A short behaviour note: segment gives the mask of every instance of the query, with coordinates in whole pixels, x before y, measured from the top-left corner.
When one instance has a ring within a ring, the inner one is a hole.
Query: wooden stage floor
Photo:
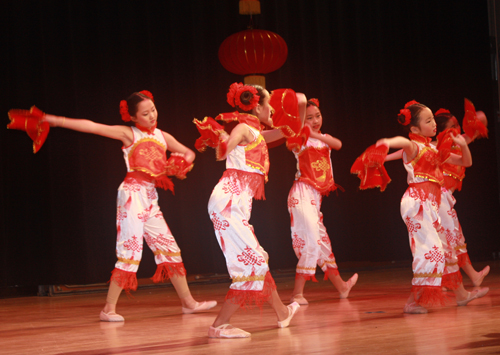
[[[175,291],[170,287],[139,289],[131,298],[121,295],[117,311],[125,317],[125,323],[108,323],[99,321],[99,313],[104,303],[106,293],[98,293],[48,297],[29,297],[0,300],[0,354],[76,354],[80,355],[141,354],[369,354],[500,354],[500,261],[492,261],[490,273],[482,284],[491,290],[484,298],[472,302],[466,307],[450,306],[431,310],[427,315],[403,315],[403,306],[409,294],[411,271],[408,267],[365,270],[357,270],[360,279],[347,300],[341,300],[331,284],[318,275],[318,283],[307,282],[305,296],[311,303],[300,308],[289,328],[277,329],[276,316],[268,305],[263,310],[239,311],[232,317],[232,324],[252,333],[250,339],[208,339],[207,332],[217,313],[230,283],[192,284],[190,289],[197,300],[216,299],[220,304],[209,312],[183,316]],[[293,275],[274,277],[281,297],[287,304],[293,287]],[[346,280],[353,273],[346,269],[341,275]],[[472,289],[469,279],[464,275],[465,288]],[[487,263],[476,263],[475,267],[479,270]]]

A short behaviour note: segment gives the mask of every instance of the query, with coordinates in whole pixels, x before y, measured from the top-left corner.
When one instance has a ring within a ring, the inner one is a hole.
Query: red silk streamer
[[[357,174],[361,181],[360,184],[360,189],[374,188],[379,187],[381,191],[384,191],[387,185],[391,180],[384,166],[384,161],[388,151],[388,147],[384,145],[377,146],[372,145],[359,157],[355,161],[351,168],[351,174]]]

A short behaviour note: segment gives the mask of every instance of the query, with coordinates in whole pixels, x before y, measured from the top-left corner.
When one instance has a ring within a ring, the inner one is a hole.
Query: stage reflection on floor
[[[104,303],[106,293],[98,293],[51,297],[26,297],[0,300],[0,354],[76,354],[83,355],[116,354],[303,354],[487,354],[500,353],[500,261],[488,263],[492,270],[482,285],[490,288],[488,295],[463,307],[450,306],[431,310],[427,315],[403,315],[403,306],[409,294],[411,275],[409,268],[397,268],[346,270],[341,274],[346,281],[354,271],[359,272],[359,280],[348,299],[341,300],[331,284],[318,275],[318,283],[307,282],[305,296],[311,304],[300,308],[288,329],[277,329],[277,318],[268,305],[263,310],[239,311],[233,316],[232,324],[252,333],[250,339],[209,339],[206,334],[224,299],[229,283],[191,284],[191,290],[197,300],[216,299],[220,304],[211,311],[201,314],[183,315],[176,295],[172,287],[141,289],[134,293],[132,298],[121,295],[117,311],[125,317],[125,323],[107,323],[99,321],[99,313]],[[281,297],[288,304],[295,278],[289,274],[274,277]],[[467,289],[472,289],[470,280],[464,274],[464,283]],[[476,263],[477,270],[487,263]],[[450,298],[454,300],[453,293],[449,292]]]

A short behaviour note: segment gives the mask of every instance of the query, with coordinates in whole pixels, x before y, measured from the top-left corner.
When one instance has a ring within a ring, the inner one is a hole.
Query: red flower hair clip
[[[448,113],[446,114],[451,114],[449,110],[442,108],[441,108],[433,115],[437,116],[438,115]]]
[[[147,90],[144,90],[140,91],[140,93],[148,97],[154,102],[154,98],[151,92]]]
[[[232,107],[239,106],[242,110],[247,111],[251,111],[255,107],[257,107],[260,97],[256,88],[252,86],[248,85],[244,85],[240,82],[241,83],[232,83],[227,94],[227,101]],[[241,101],[241,94],[246,91],[252,92],[252,97],[248,105],[243,104]]]
[[[316,98],[312,98],[307,101],[311,102],[319,108],[320,107],[319,100]]]
[[[121,100],[120,103],[120,113],[123,121],[127,122],[131,121],[131,117],[128,110],[128,105],[126,100]]]
[[[410,123],[411,119],[411,113],[409,109],[406,108],[402,109],[401,109],[398,116],[404,115],[405,119],[403,123],[401,120],[399,121],[402,125],[406,126]]]
[[[410,100],[412,101],[407,102],[404,107],[405,109],[412,105],[417,104],[418,104],[420,103],[415,100]]]
[[[398,116],[403,116],[406,118],[405,119],[403,123],[400,119],[399,121],[402,125],[407,126],[411,121],[411,111],[407,108],[415,104],[419,104],[420,103],[414,100],[411,100],[405,104],[404,109],[401,109]]]
[[[235,107],[235,97],[239,87],[243,85],[242,83],[236,83],[236,82],[232,84],[231,85],[227,94],[227,102],[233,107]]]

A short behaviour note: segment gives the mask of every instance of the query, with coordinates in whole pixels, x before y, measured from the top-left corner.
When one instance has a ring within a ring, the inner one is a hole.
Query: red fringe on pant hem
[[[418,286],[412,285],[412,292],[414,296],[416,303],[424,307],[439,306],[444,306],[450,302],[446,294],[442,292],[442,286]]]
[[[162,263],[157,265],[157,269],[152,279],[155,283],[163,282],[175,275],[180,276],[186,276],[186,270],[182,262],[180,263]]]
[[[327,268],[327,269],[324,275],[324,280],[328,280],[330,275],[337,276],[339,276],[339,273],[338,268]]]
[[[272,292],[276,290],[276,286],[274,280],[269,272],[267,272],[265,277],[263,289],[259,291],[240,290],[230,289],[225,297],[225,301],[230,302],[234,304],[238,304],[242,309],[250,309],[256,306],[261,309],[262,309],[264,303],[268,301],[272,296]]]
[[[457,255],[458,259],[458,263],[459,267],[462,267],[466,265],[467,264],[471,264],[471,262],[468,253],[462,253],[464,254]]]
[[[447,289],[454,290],[458,289],[458,288],[462,282],[462,276],[460,272],[461,271],[459,271],[452,273],[443,275],[441,285],[447,288]]]
[[[305,281],[312,280],[314,282],[318,282],[314,274],[308,274],[300,273],[296,273],[295,279],[304,279]]]
[[[116,268],[112,271],[112,275],[110,279],[109,283],[113,281],[120,287],[128,293],[132,290],[133,291],[137,290],[137,286],[138,286],[136,274],[135,272],[129,272]]]

